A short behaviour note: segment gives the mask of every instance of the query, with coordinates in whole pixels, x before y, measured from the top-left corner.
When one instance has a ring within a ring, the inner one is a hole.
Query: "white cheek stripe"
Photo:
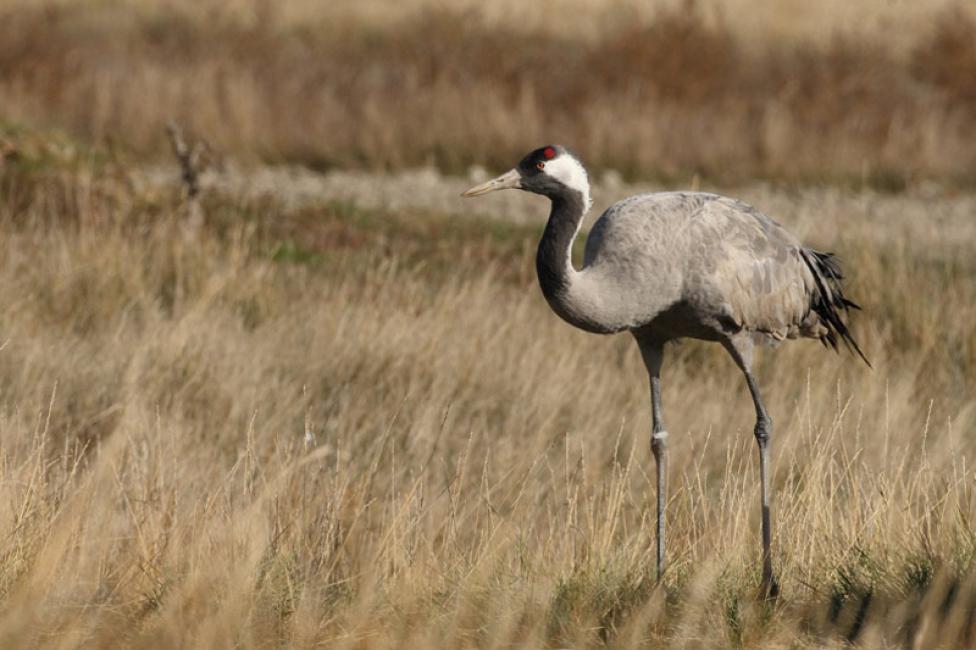
[[[578,191],[582,194],[584,202],[584,211],[588,211],[591,205],[588,177],[584,168],[576,159],[569,155],[564,154],[545,163],[545,172],[569,188]]]

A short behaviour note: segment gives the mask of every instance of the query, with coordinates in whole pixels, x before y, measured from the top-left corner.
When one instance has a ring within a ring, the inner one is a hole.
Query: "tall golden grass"
[[[29,3],[7,0],[0,9],[0,120],[65,127],[87,138],[146,155],[161,151],[163,124],[173,118],[209,138],[222,151],[274,161],[293,161],[320,167],[398,168],[430,163],[455,172],[475,163],[501,166],[523,152],[527,143],[558,141],[577,147],[595,168],[614,168],[632,176],[667,178],[700,176],[734,182],[759,176],[792,179],[867,182],[894,190],[926,177],[971,185],[976,164],[976,105],[971,82],[976,74],[976,18],[964,6],[935,1],[898,12],[840,9],[837,15],[863,17],[866,27],[821,27],[819,39],[793,39],[776,10],[739,11],[712,4],[661,3],[651,11],[603,3],[584,11],[575,5],[510,2],[482,11],[468,3],[451,10],[418,0],[396,9],[380,3],[334,4],[251,2],[224,5],[215,2]],[[560,29],[577,8],[593,30]],[[770,29],[747,28],[751,15]],[[827,8],[809,23],[823,25]]]
[[[187,223],[177,196],[139,190],[130,166],[68,146],[34,149],[14,146],[0,172],[0,640],[4,647],[626,647],[841,647],[851,640],[869,647],[959,647],[974,643],[974,401],[976,288],[970,244],[952,229],[960,198],[934,198],[920,208],[942,227],[925,230],[902,203],[871,193],[810,194],[767,190],[758,202],[811,243],[839,252],[851,274],[850,292],[866,309],[853,326],[875,369],[801,341],[762,356],[758,371],[774,420],[774,551],[784,594],[772,605],[756,602],[759,562],[758,493],[751,409],[741,376],[720,349],[691,342],[669,349],[663,394],[673,450],[669,500],[671,569],[659,585],[653,574],[653,494],[646,378],[631,340],[586,335],[558,321],[538,294],[531,261],[538,230],[410,210],[386,213],[335,203],[291,209],[276,201],[213,195],[204,199],[204,224]]]

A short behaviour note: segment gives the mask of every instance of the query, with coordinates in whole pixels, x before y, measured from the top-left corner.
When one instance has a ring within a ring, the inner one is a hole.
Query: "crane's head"
[[[503,189],[520,189],[554,198],[569,195],[578,194],[585,208],[590,206],[589,185],[587,174],[579,160],[563,147],[558,145],[549,145],[532,151],[521,160],[516,167],[502,175],[485,183],[473,187],[462,194],[463,197],[472,197]]]

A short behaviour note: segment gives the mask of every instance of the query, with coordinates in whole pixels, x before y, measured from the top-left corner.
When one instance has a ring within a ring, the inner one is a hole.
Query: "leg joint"
[[[769,442],[772,432],[773,424],[772,419],[768,416],[760,416],[757,420],[754,431],[754,434],[759,444],[764,445]]]
[[[651,440],[651,449],[656,457],[666,449],[667,443],[668,431],[661,429],[663,430],[657,430],[652,433]]]

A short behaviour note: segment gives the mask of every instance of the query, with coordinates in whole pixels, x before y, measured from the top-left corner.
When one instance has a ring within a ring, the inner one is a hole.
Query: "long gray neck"
[[[569,190],[551,198],[552,209],[537,251],[536,266],[540,286],[547,301],[556,314],[571,324],[587,331],[602,333],[611,331],[600,322],[597,296],[593,295],[580,283],[580,274],[572,266],[571,254],[573,245],[586,209],[585,200],[580,192]]]

